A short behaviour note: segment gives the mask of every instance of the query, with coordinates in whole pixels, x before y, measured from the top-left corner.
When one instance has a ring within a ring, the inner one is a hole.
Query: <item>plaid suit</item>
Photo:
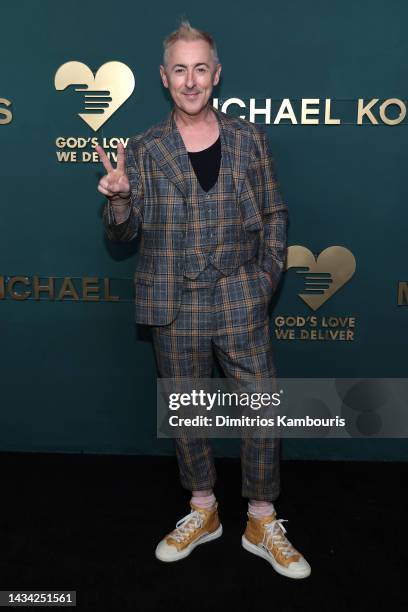
[[[126,151],[126,169],[131,187],[131,205],[128,218],[116,226],[112,207],[108,200],[104,209],[103,218],[107,234],[112,240],[129,241],[142,229],[140,247],[135,276],[135,318],[137,323],[152,325],[167,325],[176,317],[180,304],[183,286],[185,247],[187,223],[187,199],[192,193],[193,171],[189,162],[188,155],[174,121],[172,112],[165,121],[130,139]],[[224,271],[230,272],[247,260],[252,253],[254,239],[259,240],[258,263],[263,269],[271,274],[276,288],[283,269],[286,252],[286,220],[287,208],[280,196],[276,180],[267,136],[263,128],[242,119],[230,117],[215,109],[223,139],[223,153],[229,157],[236,192],[235,196],[241,215],[243,228],[247,236],[244,244],[223,245],[229,251]]]
[[[285,263],[287,207],[280,197],[265,129],[246,121],[230,117],[213,108],[219,123],[223,158],[229,189],[224,188],[223,173],[219,177],[217,226],[223,228],[222,238],[209,258],[200,239],[191,241],[191,235],[201,235],[200,222],[192,222],[188,210],[197,205],[197,181],[172,113],[166,120],[130,140],[126,152],[126,169],[131,187],[131,203],[128,218],[116,225],[111,204],[106,202],[103,217],[108,237],[120,241],[132,240],[141,230],[140,256],[136,265],[135,282],[136,322],[153,326],[153,338],[160,377],[211,377],[213,347],[225,374],[234,378],[270,378],[275,377],[269,331],[268,303],[278,283]],[[243,495],[255,499],[275,500],[279,491],[279,439],[242,439],[241,448]],[[176,439],[176,449],[182,485],[189,490],[210,489],[215,481],[215,471],[208,439]],[[238,209],[239,215],[226,216],[232,204]],[[272,288],[264,272],[270,273],[273,283]],[[190,239],[186,249],[187,229]]]

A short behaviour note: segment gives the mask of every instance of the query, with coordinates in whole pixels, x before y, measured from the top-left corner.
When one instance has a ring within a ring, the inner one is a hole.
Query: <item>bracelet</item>
[[[118,199],[127,200],[131,198],[131,192],[128,192],[126,195],[122,196],[118,194],[115,195],[110,198],[107,198],[111,201],[120,200]]]

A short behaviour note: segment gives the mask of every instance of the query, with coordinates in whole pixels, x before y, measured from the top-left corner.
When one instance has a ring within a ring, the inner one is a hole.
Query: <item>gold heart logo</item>
[[[300,245],[295,245],[288,248],[287,264],[286,269],[295,267],[306,268],[306,270],[297,270],[296,273],[305,275],[305,292],[297,295],[312,309],[316,310],[347,282],[354,274],[356,267],[356,261],[350,250],[340,246],[334,246],[326,248],[316,259],[312,252],[308,249]]]
[[[95,76],[87,65],[81,62],[69,61],[60,66],[55,75],[55,89],[63,90],[70,85],[82,85],[86,87],[75,87],[75,91],[85,91],[85,110],[91,112],[77,113],[94,131],[98,130],[131,95],[135,86],[135,78],[129,67],[123,63],[115,61],[107,62],[99,68]]]

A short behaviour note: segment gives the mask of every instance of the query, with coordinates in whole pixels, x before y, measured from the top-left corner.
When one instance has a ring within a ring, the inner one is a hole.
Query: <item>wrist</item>
[[[127,196],[126,194],[121,195],[117,195],[111,198],[109,198],[109,200],[111,204],[114,208],[125,208],[129,206],[131,197],[131,196],[130,192]]]

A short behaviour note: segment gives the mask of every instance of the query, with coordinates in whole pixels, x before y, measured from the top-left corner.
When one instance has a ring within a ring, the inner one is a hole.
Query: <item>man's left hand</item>
[[[272,288],[273,286],[273,282],[271,274],[265,271],[265,273],[271,286]]]

